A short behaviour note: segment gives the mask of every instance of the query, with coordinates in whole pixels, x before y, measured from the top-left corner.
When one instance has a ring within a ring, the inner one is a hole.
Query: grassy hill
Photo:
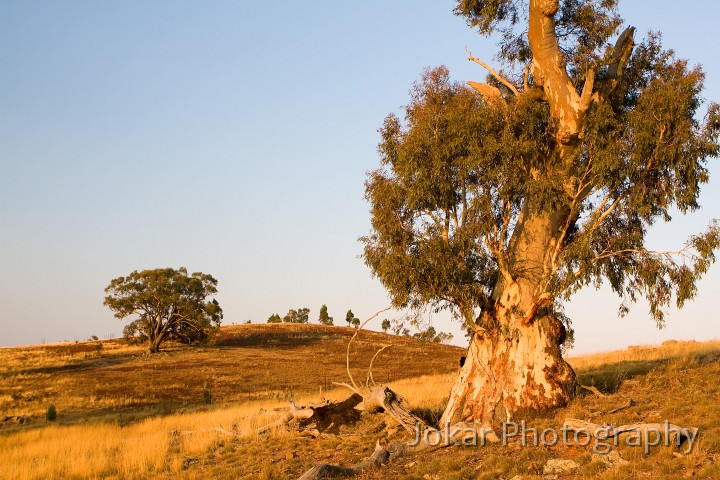
[[[60,413],[58,423],[64,424],[95,419],[111,420],[118,417],[124,422],[150,415],[192,410],[203,405],[208,391],[216,405],[251,400],[287,400],[301,393],[315,393],[332,388],[332,382],[346,381],[346,347],[355,330],[351,328],[295,324],[230,325],[220,329],[213,347],[199,348],[167,345],[159,354],[148,355],[144,347],[128,347],[121,340],[55,344],[0,349],[0,421],[7,417],[16,419],[2,422],[0,429],[17,429],[19,424],[31,426],[43,421],[47,406],[53,404]],[[375,380],[386,383],[399,379],[454,371],[464,350],[452,346],[419,342],[414,339],[361,330],[351,352],[351,370],[356,378],[364,378],[371,358],[383,345],[392,345],[377,358],[374,370]]]
[[[278,428],[269,437],[256,435],[256,429],[273,421],[292,396],[298,403],[348,396],[347,390],[332,387],[332,381],[346,381],[345,354],[352,328],[281,324],[277,325],[241,325],[222,328],[216,346],[197,349],[173,345],[158,355],[147,355],[140,347],[128,347],[117,341],[74,343],[0,349],[0,478],[241,478],[292,479],[316,463],[354,463],[370,453],[375,441],[399,441],[410,437],[382,415],[369,416],[338,434],[312,439]],[[447,448],[423,457],[409,457],[362,478],[383,479],[487,479],[541,478],[546,461],[556,458],[575,460],[579,469],[559,478],[720,478],[720,343],[668,342],[660,347],[632,347],[627,350],[570,359],[583,384],[599,387],[604,396],[584,395],[551,416],[531,420],[531,427],[558,427],[567,416],[599,423],[669,422],[701,428],[700,442],[688,456],[671,447],[654,447],[647,456],[641,448],[622,446],[616,449],[627,464],[608,467],[587,446],[523,447],[519,442],[476,448]],[[412,407],[430,418],[438,418],[457,370],[457,361],[462,349],[373,332],[361,332],[351,351],[354,378],[364,380],[369,359],[382,345],[392,345],[375,360],[374,377],[405,396]],[[47,423],[44,412],[51,403],[58,409],[57,421]],[[632,399],[633,407],[608,413]]]

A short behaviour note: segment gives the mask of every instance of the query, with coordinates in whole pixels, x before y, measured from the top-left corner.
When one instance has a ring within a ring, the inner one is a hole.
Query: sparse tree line
[[[130,343],[148,343],[150,353],[157,353],[162,343],[169,340],[187,344],[203,344],[210,340],[219,327],[223,316],[222,310],[216,299],[208,299],[217,293],[217,280],[210,275],[199,272],[189,274],[185,267],[177,269],[169,268],[135,271],[128,275],[113,279],[105,290],[107,294],[103,303],[120,319],[132,319],[124,328],[124,338]],[[283,317],[275,313],[268,318],[267,323],[310,323],[310,308],[290,309]],[[413,337],[421,340],[442,343],[452,339],[452,335],[437,331],[432,327],[411,335],[409,330],[398,327],[393,333]],[[318,324],[330,326],[334,325],[334,319],[329,315],[327,306],[322,304],[318,318]],[[348,310],[344,319],[348,326],[360,328],[361,323],[352,310]],[[384,319],[381,325],[384,332],[390,331],[391,321]]]

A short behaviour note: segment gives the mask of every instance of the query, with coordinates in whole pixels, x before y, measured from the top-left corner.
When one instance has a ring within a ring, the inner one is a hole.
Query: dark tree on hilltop
[[[359,325],[359,319],[357,319],[352,311],[353,310],[348,310],[346,314],[346,321],[348,324],[348,326],[353,326],[356,320],[358,320],[357,321]]]
[[[280,314],[274,313],[276,314],[273,314],[268,318],[267,323],[282,323],[282,318],[278,315]]]
[[[422,341],[438,343],[445,343],[451,341],[454,335],[444,332],[437,332],[433,326],[429,326],[428,328],[417,333],[413,334],[413,338],[415,338]]]
[[[108,295],[103,302],[112,310],[119,319],[136,316],[124,329],[125,337],[148,341],[150,353],[155,353],[159,351],[161,343],[166,340],[174,340],[186,343],[198,343],[206,340],[219,325],[223,317],[221,308],[216,300],[206,300],[217,293],[217,280],[210,275],[197,272],[189,275],[185,267],[176,270],[171,268],[135,271],[126,277],[119,277],[111,281],[105,291]]]
[[[454,11],[483,34],[501,33],[499,56],[504,74],[468,54],[469,59],[489,69],[487,83],[468,82],[470,88],[452,82],[445,67],[426,71],[413,89],[402,120],[390,114],[381,129],[381,167],[367,175],[366,196],[371,205],[372,231],[364,240],[364,259],[391,294],[395,306],[450,308],[472,332],[467,360],[452,391],[441,422],[473,421],[488,424],[516,417],[519,412],[543,410],[565,404],[575,392],[576,375],[560,354],[570,323],[562,313],[562,303],[582,287],[606,282],[621,298],[621,314],[641,296],[650,303],[650,315],[660,325],[671,302],[680,307],[696,294],[696,283],[714,260],[720,232],[717,221],[673,252],[653,252],[645,247],[646,232],[656,221],[669,221],[672,210],[683,213],[697,209],[701,185],[708,181],[707,159],[718,155],[719,108],[711,103],[701,119],[703,72],[662,47],[656,33],[635,44],[633,27],[623,28],[614,0],[461,0]]]
[[[385,318],[382,322],[381,327],[383,331],[383,332],[387,333],[387,331],[391,328],[391,324],[390,320],[386,319]]]
[[[301,308],[297,310],[291,308],[282,320],[282,321],[286,323],[308,323],[309,319],[309,308]]]
[[[320,309],[319,318],[318,320],[320,324],[325,325],[333,325],[333,317],[329,316],[327,307],[324,303]]]

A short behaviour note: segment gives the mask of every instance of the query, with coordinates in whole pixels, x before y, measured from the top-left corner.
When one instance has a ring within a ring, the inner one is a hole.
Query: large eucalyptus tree
[[[720,241],[720,229],[716,221],[674,252],[653,252],[645,247],[647,229],[657,220],[670,220],[671,213],[697,209],[701,185],[708,181],[707,159],[717,156],[720,110],[716,104],[702,105],[703,72],[661,47],[659,35],[651,34],[636,44],[634,28],[625,28],[616,10],[617,0],[460,0],[454,11],[483,34],[499,34],[501,73],[468,53],[469,57],[489,70],[487,83],[468,82],[471,88],[451,82],[446,68],[427,70],[412,90],[404,121],[390,114],[381,129],[381,167],[367,175],[366,196],[371,205],[372,231],[365,239],[364,260],[389,291],[396,306],[450,308],[472,333],[467,359],[452,390],[442,423],[468,421],[495,424],[531,412],[563,405],[573,395],[577,379],[560,352],[569,324],[562,312],[562,303],[583,286],[605,282],[621,297],[621,313],[640,296],[648,299],[651,316],[661,325],[664,311],[673,302],[679,306],[696,294],[696,282],[707,270]]]

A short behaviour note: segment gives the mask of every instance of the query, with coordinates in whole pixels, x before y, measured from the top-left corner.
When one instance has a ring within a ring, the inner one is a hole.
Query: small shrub
[[[213,400],[213,397],[210,391],[206,390],[204,390],[202,394],[204,404],[211,404]]]
[[[51,404],[47,408],[45,416],[47,421],[55,421],[57,417],[57,411],[55,406]]]

